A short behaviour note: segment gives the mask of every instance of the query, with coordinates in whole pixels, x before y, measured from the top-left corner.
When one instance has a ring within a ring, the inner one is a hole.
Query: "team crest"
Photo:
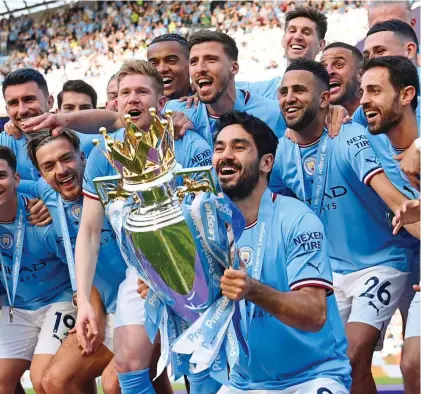
[[[310,176],[313,176],[315,171],[316,160],[315,157],[311,156],[307,158],[306,158],[304,162],[304,169],[306,173]]]
[[[80,219],[81,209],[81,205],[79,204],[73,204],[71,208],[71,213],[74,219],[78,220]]]
[[[0,244],[4,249],[8,249],[12,248],[13,244],[13,238],[9,233],[5,233],[0,236]]]
[[[239,253],[240,260],[241,260],[247,269],[252,266],[253,252],[253,251],[251,247],[245,246],[247,247],[244,247],[240,248]]]

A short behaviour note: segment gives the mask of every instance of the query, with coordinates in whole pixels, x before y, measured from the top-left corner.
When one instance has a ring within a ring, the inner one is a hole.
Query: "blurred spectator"
[[[57,95],[66,79],[81,79],[92,85],[99,94],[99,105],[106,103],[104,81],[119,69],[123,61],[132,58],[145,58],[147,45],[157,36],[168,33],[177,33],[187,37],[192,29],[211,27],[222,30],[235,38],[240,49],[240,74],[238,79],[247,80],[266,79],[283,73],[286,65],[281,44],[285,13],[295,7],[295,1],[151,1],[122,2],[118,0],[103,2],[79,2],[50,11],[36,18],[28,16],[0,20],[0,52],[9,54],[8,58],[0,67],[0,82],[6,73],[19,68],[32,67],[44,73],[51,92]],[[354,44],[365,35],[367,28],[367,13],[363,1],[303,1],[304,5],[316,7],[328,15],[329,28],[327,34],[328,43],[340,37],[342,41]]]

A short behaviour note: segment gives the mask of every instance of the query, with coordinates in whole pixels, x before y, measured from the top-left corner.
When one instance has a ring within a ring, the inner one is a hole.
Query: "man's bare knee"
[[[52,394],[56,393],[65,392],[66,387],[69,382],[67,380],[61,371],[54,365],[45,371],[42,377],[41,382],[42,387],[44,391],[48,394]]]
[[[102,385],[103,390],[105,394],[121,394],[121,390],[119,384],[118,378],[116,372],[111,372],[106,369],[102,375],[101,379]]]
[[[403,376],[406,389],[412,392],[419,392],[420,384],[420,366],[419,351],[416,351],[415,347],[411,347],[406,345],[404,348],[400,365],[401,371]]]
[[[14,393],[16,389],[18,383],[14,382],[0,381],[0,394],[7,394]]]

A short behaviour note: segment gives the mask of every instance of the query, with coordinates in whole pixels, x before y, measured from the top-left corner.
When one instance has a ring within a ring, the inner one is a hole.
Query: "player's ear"
[[[162,111],[164,107],[166,102],[166,98],[165,96],[161,96],[158,101],[158,105],[157,112],[161,112]]]
[[[239,70],[239,65],[237,61],[233,61],[231,65],[231,73],[234,75],[238,74]]]
[[[329,91],[323,91],[320,96],[320,108],[323,109],[328,108],[329,106],[330,100],[330,96],[331,96]]]
[[[415,30],[416,23],[416,21],[417,23],[416,18],[412,18],[410,24]]]
[[[408,42],[406,46],[406,56],[410,59],[417,55],[417,47],[415,43],[411,42]]]
[[[357,73],[357,81],[359,87],[361,85],[362,77],[363,72],[362,69],[359,69]]]
[[[326,46],[326,42],[323,38],[323,40],[320,40],[319,43],[317,53],[319,53],[323,51]]]
[[[54,102],[54,97],[51,95],[49,95],[47,100],[48,110],[51,110],[53,108]]]
[[[412,86],[407,86],[401,90],[400,95],[401,104],[404,105],[410,105],[412,101],[415,96],[416,92],[415,88]]]
[[[20,182],[20,174],[16,172],[14,175],[15,187],[17,188]]]
[[[260,171],[266,174],[267,174],[272,170],[275,158],[274,157],[272,154],[264,154],[261,159],[260,162]]]

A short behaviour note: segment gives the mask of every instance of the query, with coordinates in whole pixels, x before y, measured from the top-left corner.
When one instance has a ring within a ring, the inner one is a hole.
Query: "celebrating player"
[[[293,61],[299,58],[304,58],[314,60],[318,54],[322,51],[326,44],[325,37],[327,30],[327,20],[326,16],[315,8],[309,7],[296,7],[295,9],[286,13],[284,34],[282,40],[282,45],[285,51],[285,55],[288,65]],[[238,82],[236,87],[245,89],[253,93],[273,100],[277,100],[278,89],[282,80],[282,75],[269,80],[253,82],[249,83],[245,82]]]
[[[241,351],[239,360],[230,373],[230,387],[221,389],[220,393],[246,393],[250,390],[258,390],[294,393],[347,393],[350,385],[350,367],[346,352],[345,334],[332,290],[332,277],[323,227],[319,219],[301,202],[291,198],[273,195],[268,188],[268,178],[271,172],[278,141],[271,129],[261,120],[245,113],[232,112],[222,116],[220,122],[221,129],[215,137],[213,162],[221,187],[243,213],[247,226],[238,243],[239,255],[244,265],[240,270],[227,269],[221,280],[221,288],[224,295],[233,301],[246,300],[247,315],[243,317],[248,330],[249,356]],[[286,364],[281,356],[288,354],[295,354]]]
[[[285,138],[281,139],[271,180],[274,192],[286,187],[290,188],[300,200],[305,201],[315,211],[325,226],[328,242],[328,251],[332,264],[336,297],[349,342],[348,354],[352,365],[352,393],[375,393],[376,389],[370,368],[374,350],[397,306],[407,280],[411,262],[417,248],[415,240],[405,232],[393,237],[391,225],[385,219],[389,207],[395,212],[406,198],[393,187],[384,174],[362,128],[352,123],[344,125],[339,136],[331,141],[325,132],[323,119],[330,99],[328,74],[321,64],[303,59],[290,64],[286,72],[280,89],[281,107],[287,125],[295,130],[298,144],[294,144]]]
[[[126,279],[120,287],[118,296],[116,326],[114,336],[116,368],[119,374],[120,385],[123,393],[153,392],[149,377],[149,366],[153,348],[144,329],[144,309],[143,302],[137,294],[137,275],[133,269],[128,269]],[[89,294],[95,267],[98,238],[98,224],[104,221],[104,212],[96,191],[93,181],[96,177],[115,174],[115,171],[98,149],[94,149],[88,161],[85,173],[84,194],[84,208],[76,246],[76,252],[78,291],[78,334],[85,348],[90,351],[91,345],[85,336],[84,326],[88,323],[95,327],[95,313],[86,295]],[[158,72],[150,63],[142,61],[128,61],[121,67],[117,78],[119,90],[117,101],[119,114],[121,120],[127,114],[131,115],[136,125],[144,130],[148,130],[150,123],[149,108],[153,107],[160,111],[164,107],[165,99],[162,95],[164,86],[162,79]],[[175,142],[176,159],[185,167],[191,167],[205,165],[210,162],[211,150],[204,140],[195,133],[190,132],[182,139]],[[124,137],[124,129],[120,129],[114,137],[122,141]]]
[[[92,109],[96,108],[97,104],[97,94],[93,87],[85,82],[81,80],[70,80],[64,83],[62,90],[57,96],[57,103],[59,111],[66,113],[69,112],[85,110]]]
[[[105,106],[106,110],[113,112],[117,112],[116,104],[116,100],[118,93],[118,89],[117,85],[116,74],[115,74],[113,75],[112,75],[108,82],[106,91],[107,99]]]
[[[101,238],[98,258],[99,260],[94,281],[95,287],[92,292],[91,299],[100,322],[100,334],[96,344],[94,353],[86,357],[82,354],[75,334],[69,336],[49,366],[42,379],[43,388],[47,394],[61,392],[68,390],[73,393],[92,393],[96,384],[95,378],[100,375],[113,357],[113,333],[117,294],[119,285],[124,279],[126,265],[120,253],[117,243],[115,234],[107,220],[104,220],[101,230]],[[76,133],[66,129],[59,137],[54,137],[48,132],[39,132],[32,136],[28,143],[28,154],[34,164],[40,171],[43,179],[38,182],[38,193],[51,213],[56,230],[67,246],[66,255],[71,277],[75,283],[75,270],[73,250],[79,225],[83,202],[82,185],[85,164],[80,148],[80,142]],[[76,282],[73,289],[76,290]]]
[[[177,34],[165,34],[155,38],[148,47],[147,54],[147,59],[159,72],[164,82],[164,96],[169,100],[176,99],[190,95],[190,81],[188,69],[189,67],[189,44],[185,38]]]
[[[400,20],[415,28],[416,23],[416,19],[411,17],[411,6],[410,1],[406,0],[392,1],[388,1],[377,0],[373,1],[370,1],[368,8],[368,20],[370,28],[376,24],[382,22],[394,19]]]
[[[409,59],[403,57],[388,56],[371,59],[364,68],[361,89],[363,93],[361,103],[368,120],[368,130],[374,136],[370,139],[375,141],[379,134],[385,134],[390,142],[386,151],[380,151],[379,158],[386,173],[395,186],[410,198],[419,198],[419,193],[413,189],[399,169],[397,163],[392,160],[393,155],[401,152],[410,147],[419,136],[419,128],[416,113],[420,91],[419,82],[416,68]],[[406,324],[404,344],[401,365],[405,386],[405,393],[419,393],[420,389],[420,340],[419,293],[417,293],[411,304],[407,318],[408,305],[403,311],[403,319]],[[419,254],[413,259],[412,274],[408,282],[409,288],[419,282]],[[412,299],[414,295],[413,289],[406,297]]]
[[[196,132],[202,136],[212,145],[212,135],[216,132],[218,118],[222,114],[233,109],[248,112],[260,118],[268,123],[278,136],[283,135],[286,127],[283,119],[279,111],[279,105],[277,101],[267,99],[235,87],[235,76],[239,71],[238,58],[238,49],[234,40],[223,32],[202,30],[193,34],[189,41],[190,49],[189,70],[192,83],[200,101],[199,105],[194,108],[187,108],[185,102],[181,103],[177,100],[173,100],[167,103],[166,109],[183,112],[194,124]]]
[[[340,42],[334,42],[326,47],[323,51],[320,62],[325,66],[330,78],[329,90],[331,95],[330,99],[330,103],[340,105],[346,109],[351,116],[359,106],[360,100],[359,87],[361,79],[361,71],[363,63],[363,57],[360,51],[356,48],[348,44]]]
[[[44,393],[41,383],[42,374],[51,361],[70,329],[74,327],[76,312],[72,304],[72,294],[71,285],[61,242],[52,225],[40,227],[30,225],[26,222],[27,208],[27,197],[17,192],[20,177],[17,171],[16,157],[10,149],[2,146],[0,150],[0,252],[1,280],[7,294],[6,303],[0,318],[0,389],[2,393],[13,393],[23,373],[31,366],[31,379],[37,393]]]

